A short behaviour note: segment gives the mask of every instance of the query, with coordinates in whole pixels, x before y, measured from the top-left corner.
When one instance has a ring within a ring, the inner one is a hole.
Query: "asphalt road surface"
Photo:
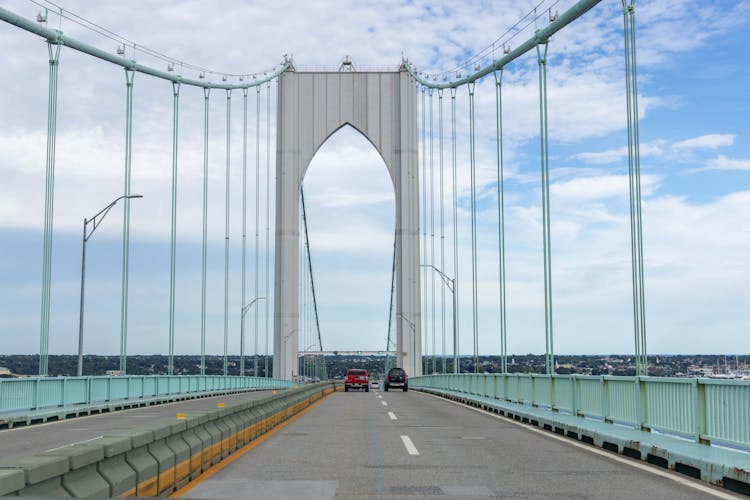
[[[336,392],[297,418],[237,459],[184,493],[184,498],[200,499],[259,498],[279,499],[290,498],[321,499],[344,498],[527,498],[684,499],[726,497],[727,493],[680,475],[585,445],[522,425],[418,392],[371,392]],[[642,470],[638,466],[677,478],[679,482]]]
[[[179,412],[215,409],[220,401],[228,406],[269,396],[272,391],[254,391],[249,392],[195,399],[112,412],[96,415],[78,417],[59,421],[9,429],[0,430],[0,458],[5,463],[10,462],[15,458],[28,456],[76,443],[94,440],[106,435],[128,430],[168,418],[174,418]]]

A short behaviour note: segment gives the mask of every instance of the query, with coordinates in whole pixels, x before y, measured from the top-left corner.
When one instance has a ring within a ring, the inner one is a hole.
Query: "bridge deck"
[[[426,394],[372,391],[335,393],[239,458],[182,493],[185,498],[239,498],[250,490],[260,498],[308,498],[431,497],[436,496],[465,497],[558,498],[562,497],[627,499],[638,498],[711,498],[713,492],[726,493],[679,475],[658,471],[677,479],[672,481],[638,468],[641,463],[602,452],[593,452],[564,438],[544,434],[508,420],[477,412]]]
[[[267,397],[272,391],[253,391],[156,405],[70,419],[24,427],[0,430],[0,456],[4,462],[11,462],[15,459],[40,453],[56,448],[97,439],[104,435],[132,429],[137,426],[142,426],[175,417],[178,412],[215,409],[220,401],[228,406]]]

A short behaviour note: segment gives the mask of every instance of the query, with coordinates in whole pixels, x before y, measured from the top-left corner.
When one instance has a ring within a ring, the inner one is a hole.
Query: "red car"
[[[355,388],[361,388],[368,392],[369,392],[369,377],[367,371],[363,369],[349,369],[346,373],[344,380],[345,384],[345,391]]]

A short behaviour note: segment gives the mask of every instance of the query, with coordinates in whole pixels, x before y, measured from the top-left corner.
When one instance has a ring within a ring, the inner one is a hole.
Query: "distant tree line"
[[[655,376],[688,376],[695,367],[735,368],[750,365],[750,355],[649,355],[649,374]],[[556,357],[556,374],[613,375],[635,376],[634,358],[630,355],[561,355]],[[385,356],[347,355],[325,355],[326,372],[330,378],[342,377],[348,368],[364,368],[375,378],[384,376],[386,365]],[[161,375],[167,373],[168,356],[164,355],[134,355],[127,357],[127,373],[131,375]],[[7,368],[15,375],[34,375],[38,373],[39,355],[0,355],[0,365]],[[545,369],[545,360],[542,354],[508,355],[508,373],[543,373]],[[479,356],[477,364],[472,356],[460,356],[460,373],[496,373],[500,371],[500,356]],[[84,375],[102,375],[119,369],[119,356],[85,355],[83,361]],[[49,355],[49,376],[74,376],[77,370],[77,355]],[[178,355],[174,357],[175,374],[186,375],[200,373],[200,355]],[[223,375],[224,357],[219,355],[206,355],[206,375]],[[443,357],[423,356],[423,369],[425,373],[443,372]],[[240,356],[227,356],[228,375],[240,375]],[[254,375],[254,355],[245,357],[245,375]],[[265,376],[265,356],[259,355],[257,376]],[[445,359],[445,372],[453,373],[453,358],[448,355]],[[268,364],[270,374],[273,369],[273,358],[269,355]],[[392,356],[388,366],[393,366]]]

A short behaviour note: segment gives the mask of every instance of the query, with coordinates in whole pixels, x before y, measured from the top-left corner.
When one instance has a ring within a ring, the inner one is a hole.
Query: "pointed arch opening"
[[[304,192],[317,304],[325,350],[381,351],[385,349],[390,309],[396,218],[396,201],[393,181],[382,155],[367,137],[350,124],[345,123],[328,136],[316,151],[304,172],[301,187]],[[317,332],[310,316],[310,295],[300,290],[299,341],[300,350],[308,350],[309,345],[317,344]],[[300,281],[303,287],[308,286],[305,269],[300,268]],[[299,250],[304,261],[305,243],[301,233]],[[395,329],[391,337],[395,341]]]

